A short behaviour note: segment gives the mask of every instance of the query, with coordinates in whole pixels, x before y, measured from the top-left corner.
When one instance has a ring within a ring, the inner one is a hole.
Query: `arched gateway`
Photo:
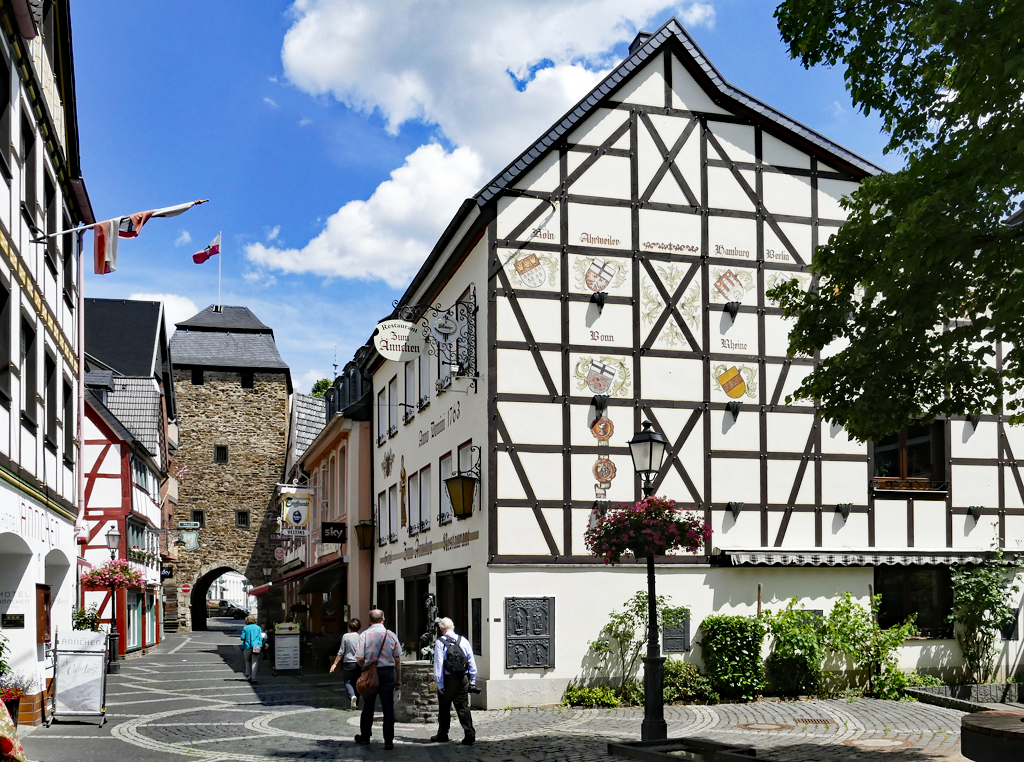
[[[273,489],[284,473],[287,446],[288,402],[291,386],[290,371],[277,351],[272,330],[245,307],[211,306],[178,325],[171,343],[181,442],[174,463],[179,480],[178,501],[168,519],[175,556],[165,588],[168,627],[172,627],[176,610],[178,630],[206,629],[205,597],[211,583],[225,571],[236,571],[254,582],[264,579],[263,569],[274,565],[270,536],[276,515]],[[183,584],[192,586],[188,593],[180,592]]]

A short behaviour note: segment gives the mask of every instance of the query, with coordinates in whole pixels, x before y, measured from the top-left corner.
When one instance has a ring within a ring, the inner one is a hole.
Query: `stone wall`
[[[168,524],[175,531],[178,521],[191,521],[193,509],[205,512],[205,528],[199,531],[199,550],[191,551],[178,548],[173,580],[174,589],[185,583],[193,585],[206,574],[219,570],[232,569],[246,576],[254,585],[263,582],[262,567],[275,565],[269,536],[275,511],[274,488],[284,475],[288,425],[288,394],[285,373],[255,373],[253,389],[242,388],[240,373],[205,370],[203,385],[193,385],[191,369],[176,369],[174,378],[177,401],[180,444],[174,459],[175,468],[185,468],[178,490],[178,502]],[[178,592],[177,612],[180,629],[191,630],[190,596]],[[228,463],[214,463],[214,445],[228,445]],[[236,526],[237,510],[249,510],[249,528]]]
[[[402,663],[402,675],[401,700],[396,707],[396,720],[400,722],[421,723],[436,723],[439,709],[436,684],[434,680],[432,662],[424,661],[414,661]]]

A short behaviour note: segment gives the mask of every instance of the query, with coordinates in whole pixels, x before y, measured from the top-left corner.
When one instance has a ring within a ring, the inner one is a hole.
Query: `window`
[[[64,448],[64,462],[71,467],[75,461],[75,433],[77,421],[75,419],[75,403],[74,390],[71,384],[65,380],[62,385],[63,397],[63,410],[62,417]]]
[[[12,76],[10,66],[6,58],[0,53],[0,171],[9,182],[11,175],[11,168],[10,149],[12,144],[11,129],[12,100],[11,85]]]
[[[378,494],[377,509],[378,546],[384,546],[387,542],[389,523],[389,516],[387,508],[387,499],[386,492],[383,491]]]
[[[250,524],[250,512],[246,510],[236,510],[236,527],[243,528],[249,528]]]
[[[453,519],[453,510],[448,492],[445,484],[445,480],[452,476],[452,458],[451,453],[447,453],[440,461],[440,478],[439,482],[440,496],[440,504],[439,525],[449,524]]]
[[[126,651],[141,649],[141,635],[142,617],[141,612],[142,598],[139,593],[132,591],[127,591],[127,602],[126,643],[125,647]]]
[[[51,68],[56,70],[56,55],[55,50],[56,46],[55,9],[55,4],[54,0],[44,0],[42,12],[42,17],[41,34],[43,47],[48,57]]]
[[[191,371],[191,381],[192,385],[204,385],[204,374],[202,368],[193,368]]]
[[[905,489],[922,488],[921,482],[941,482],[944,478],[945,468],[944,423],[938,422],[934,424],[911,426],[874,443],[874,475],[876,488],[893,489]]]
[[[468,571],[464,569],[436,573],[435,582],[437,593],[437,604],[440,616],[452,618],[457,633],[465,637],[469,635],[469,616]]]
[[[23,316],[21,320],[20,354],[24,395],[23,419],[34,429],[38,421],[37,401],[38,389],[36,345],[36,333],[32,326]]]
[[[154,495],[153,485],[155,481],[152,477],[150,470],[142,460],[133,456],[131,460],[133,475],[133,481],[136,486],[152,496]]]
[[[425,356],[421,356],[416,360],[418,367],[419,383],[418,392],[419,396],[418,403],[418,408],[422,409],[429,405],[430,397],[429,358]]]
[[[951,608],[952,598],[949,567],[878,566],[874,571],[875,591],[883,597],[878,613],[879,626],[886,629],[901,623],[916,613],[916,623],[920,634],[925,637],[940,638],[949,638],[953,636],[952,626],[947,621]]]
[[[398,379],[396,375],[390,381],[388,387],[388,438],[394,437],[397,433],[398,407],[399,400],[398,397]]]
[[[145,528],[141,525],[130,521],[126,522],[127,542],[128,549],[137,548],[143,551],[147,549]],[[133,460],[133,468],[136,461]]]
[[[200,528],[205,528],[205,511],[201,510],[191,510],[191,522],[198,523]]]
[[[77,261],[75,256],[74,233],[66,232],[61,238],[61,252],[63,276],[63,291],[68,308],[73,311],[75,307],[75,299],[77,272]],[[68,231],[73,227],[66,213],[63,218],[63,230]]]
[[[416,409],[416,405],[417,401],[416,396],[416,359],[405,363],[405,369],[404,380],[405,384],[404,395],[403,422],[408,423],[413,419]]]
[[[408,524],[408,528],[410,536],[418,533],[420,519],[419,474],[414,474],[408,478],[408,503],[409,509]]]
[[[213,462],[222,464],[228,462],[228,445],[214,445],[213,456]]]
[[[389,532],[388,538],[390,542],[398,542],[397,530],[399,526],[398,505],[398,489],[397,485],[392,485],[388,491]]]
[[[254,372],[250,370],[243,370],[241,373],[240,383],[242,388],[250,389],[254,388]]]
[[[45,404],[45,436],[46,444],[55,450],[58,442],[57,435],[58,409],[60,402],[58,395],[58,381],[56,360],[46,351],[44,358]]]
[[[342,449],[336,462],[335,466],[336,476],[335,501],[333,510],[336,517],[343,519],[347,519],[346,481],[345,483],[346,450]]]
[[[378,446],[382,446],[386,442],[387,426],[386,391],[382,388],[377,396],[377,442]]]
[[[58,204],[55,184],[48,171],[44,173],[44,228],[47,235],[58,232],[57,226],[58,222]],[[57,254],[58,238],[47,238],[44,248],[44,255],[47,266],[55,278],[57,274]]]
[[[8,405],[11,398],[11,315],[10,311],[11,299],[10,289],[4,284],[0,283],[0,401]]]
[[[23,116],[21,127],[21,148],[23,183],[23,204],[34,224],[35,209],[37,202],[35,136],[31,121]]]
[[[419,516],[419,531],[423,532],[430,529],[431,515],[431,470],[429,466],[421,470],[419,476],[420,501]]]

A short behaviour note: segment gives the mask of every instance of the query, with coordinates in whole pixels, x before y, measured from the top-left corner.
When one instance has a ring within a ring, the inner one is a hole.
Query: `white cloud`
[[[268,97],[264,97],[263,102],[272,108],[277,109],[279,105],[275,101]]]
[[[329,218],[322,232],[303,248],[282,250],[253,243],[245,249],[252,262],[280,270],[383,280],[396,287],[404,284],[421,262],[462,201],[535,140],[570,107],[596,85],[619,60],[612,50],[669,9],[689,25],[713,26],[714,5],[707,0],[632,0],[538,0],[528,3],[500,0],[480,4],[454,1],[380,3],[367,0],[296,0],[292,10],[295,21],[283,40],[282,61],[287,79],[311,96],[329,96],[364,114],[379,113],[393,135],[409,120],[432,124],[457,148],[450,153],[435,145],[420,146],[367,200],[350,201]]]
[[[266,236],[267,240],[270,241],[276,240],[278,238],[280,231],[280,225],[277,225],[272,228],[265,228]]]
[[[175,241],[175,246],[181,246],[186,244],[191,243],[192,239],[188,230],[182,229],[179,234]]]
[[[173,332],[175,324],[191,317],[200,311],[190,298],[175,294],[147,293],[132,293],[128,298],[132,300],[151,301],[161,301],[164,305],[166,322],[168,331]]]
[[[308,118],[304,117],[298,121],[298,125],[301,127],[307,126],[314,121]]]
[[[845,116],[845,109],[838,101],[834,101],[830,110],[832,115],[834,119],[840,119]]]
[[[350,201],[328,219],[322,232],[302,249],[283,249],[256,243],[246,245],[246,256],[255,264],[294,273],[312,273],[324,276],[383,280],[396,288],[404,285],[427,255],[439,230],[447,224],[463,199],[475,192],[484,179],[483,169],[478,156],[467,148],[459,148],[450,153],[437,143],[420,147],[408,157],[405,164],[391,173],[391,178],[380,185],[369,199]]]
[[[309,394],[315,382],[323,378],[333,378],[333,373],[324,372],[320,370],[313,369],[305,372],[299,375],[296,390],[304,394]]]

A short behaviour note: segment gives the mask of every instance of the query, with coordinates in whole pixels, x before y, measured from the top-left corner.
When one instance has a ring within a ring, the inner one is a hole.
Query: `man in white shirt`
[[[469,706],[469,691],[475,684],[477,669],[471,645],[467,639],[456,634],[452,620],[444,617],[440,622],[442,636],[435,642],[434,657],[434,674],[439,696],[438,733],[430,739],[434,742],[447,742],[451,719],[451,709],[454,704],[457,716],[465,734],[462,745],[474,745],[475,733]]]

